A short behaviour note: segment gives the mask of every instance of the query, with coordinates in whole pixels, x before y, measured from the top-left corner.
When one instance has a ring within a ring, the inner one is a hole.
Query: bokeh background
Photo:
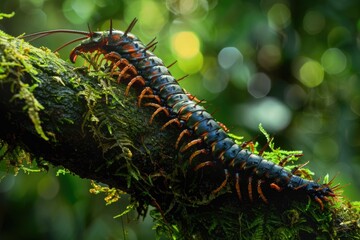
[[[109,19],[113,19],[115,28],[124,30],[135,16],[140,19],[132,32],[146,43],[156,36],[159,43],[155,52],[168,65],[177,59],[177,64],[170,69],[173,75],[179,77],[189,74],[180,84],[199,99],[206,99],[206,107],[234,133],[243,136],[248,140],[260,135],[258,128],[260,122],[275,139],[276,146],[290,150],[304,150],[303,162],[310,161],[309,167],[319,176],[339,174],[335,180],[343,185],[350,183],[344,190],[344,196],[350,200],[360,200],[360,81],[359,77],[360,61],[359,47],[360,13],[360,2],[356,0],[301,1],[273,0],[252,1],[198,0],[166,0],[160,1],[136,0],[0,0],[0,11],[7,13],[15,11],[15,17],[0,21],[0,29],[15,36],[26,33],[63,28],[86,30],[88,23],[92,29],[108,30]],[[123,199],[118,203],[106,207],[102,196],[89,195],[90,182],[70,175],[56,177],[54,170],[46,173],[5,177],[0,184],[0,239],[155,239],[150,216],[138,222],[134,212],[124,217],[112,219],[127,206],[127,199]],[[34,45],[54,49],[77,36],[61,34],[33,41]],[[67,59],[71,46],[59,51],[62,58]]]

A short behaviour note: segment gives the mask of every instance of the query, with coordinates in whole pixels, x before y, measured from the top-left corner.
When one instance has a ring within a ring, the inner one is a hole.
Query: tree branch
[[[175,127],[169,127],[164,131],[159,130],[166,120],[163,116],[158,115],[152,125],[148,124],[153,111],[150,107],[138,107],[136,90],[132,89],[130,96],[124,97],[125,84],[119,84],[101,71],[89,72],[87,68],[77,68],[60,59],[49,50],[37,49],[22,40],[0,33],[0,122],[0,146],[6,153],[19,147],[30,153],[32,158],[39,161],[43,159],[55,166],[62,166],[81,177],[100,181],[130,194],[140,215],[145,215],[147,206],[152,205],[157,209],[151,214],[158,223],[157,230],[186,239],[251,239],[256,237],[262,239],[310,239],[316,236],[328,239],[337,238],[354,238],[359,236],[359,207],[340,201],[322,211],[313,202],[309,202],[300,196],[280,196],[268,206],[261,202],[240,204],[229,186],[215,196],[210,192],[223,181],[224,175],[222,168],[207,168],[197,172],[190,169],[187,162],[188,156],[180,154],[173,146],[181,130]],[[0,161],[5,161],[9,155],[3,153],[0,157]],[[13,166],[19,162],[13,161]]]

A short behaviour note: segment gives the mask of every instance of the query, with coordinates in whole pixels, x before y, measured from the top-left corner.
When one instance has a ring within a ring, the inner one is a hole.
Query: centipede
[[[162,60],[153,53],[157,43],[155,37],[150,43],[146,44],[130,33],[139,19],[135,18],[124,31],[114,30],[110,20],[110,30],[104,31],[82,31],[63,29],[47,31],[31,34],[24,36],[33,39],[57,33],[63,33],[78,34],[83,36],[65,44],[59,48],[81,41],[70,53],[70,61],[74,63],[79,55],[86,53],[95,53],[95,60],[101,55],[107,61],[111,62],[111,75],[116,76],[116,80],[120,83],[126,74],[130,74],[131,78],[126,82],[127,86],[125,92],[126,96],[134,85],[138,85],[138,107],[153,107],[154,111],[149,120],[151,124],[161,112],[167,120],[160,130],[164,130],[172,124],[179,128],[179,134],[173,146],[181,153],[189,153],[188,161],[191,166],[196,158],[198,163],[191,170],[196,171],[206,167],[210,167],[215,163],[223,167],[224,178],[218,186],[214,186],[212,193],[217,195],[228,183],[233,188],[233,192],[241,203],[245,197],[252,202],[259,199],[268,205],[269,201],[264,192],[264,188],[277,192],[297,193],[305,196],[318,203],[320,209],[324,210],[324,203],[334,201],[339,185],[332,186],[334,178],[327,183],[321,183],[303,178],[295,173],[298,169],[291,171],[284,168],[284,164],[276,164],[245,148],[246,144],[239,144],[229,135],[228,130],[222,123],[217,122],[214,118],[197,99],[185,91],[179,84],[178,80],[170,73],[169,66],[165,66]],[[211,157],[203,161],[200,155],[206,155]]]

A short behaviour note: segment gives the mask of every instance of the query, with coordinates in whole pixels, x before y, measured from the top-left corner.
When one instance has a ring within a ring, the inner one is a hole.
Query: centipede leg
[[[185,146],[181,148],[180,152],[184,152],[191,147],[204,141],[201,139],[196,139],[194,140],[193,140],[185,145]]]
[[[242,201],[242,198],[240,186],[240,178],[239,173],[236,173],[236,182],[235,187],[239,200]]]
[[[258,180],[257,190],[259,195],[266,204],[268,204],[268,200],[267,199],[263,193],[261,186],[262,182],[262,180]]]
[[[115,75],[117,74],[118,76],[117,81],[119,84],[123,75],[124,77],[124,75],[127,71],[131,70],[133,75],[137,75],[137,71],[135,67],[133,65],[129,64],[123,68],[119,73],[119,71],[115,72],[112,71],[111,75]],[[113,68],[113,69],[118,66],[117,63],[116,63]],[[121,61],[120,59],[119,63]]]
[[[270,186],[270,188],[274,189],[279,192],[282,191],[282,188],[275,183],[271,183]]]
[[[206,101],[200,100],[193,95],[187,92],[185,93],[189,98],[189,99],[197,103],[202,103]]]
[[[125,96],[127,96],[129,92],[131,86],[136,82],[141,82],[139,83],[143,86],[145,85],[145,81],[141,76],[137,76],[133,78],[132,78],[128,84],[127,85],[126,91],[125,92]]]
[[[219,122],[217,122],[222,129],[226,132],[229,132],[229,130],[226,126],[226,125],[218,121]]]
[[[111,75],[113,75],[115,74],[115,70],[122,64],[126,66],[127,66],[131,65],[127,59],[123,58],[122,58],[120,54],[116,52],[111,52],[109,53],[104,55],[104,58],[107,60],[111,61],[113,63],[111,73]]]
[[[314,200],[320,205],[320,209],[323,210],[324,206],[322,201],[319,197],[315,196]]]
[[[154,118],[158,113],[162,111],[168,116],[170,115],[169,111],[164,107],[158,104],[154,103],[146,103],[145,106],[152,106],[157,108],[157,109],[152,115],[149,122],[151,125]]]
[[[122,59],[120,54],[116,52],[113,52],[112,50],[112,52],[105,54],[104,57],[105,58],[109,60],[114,61],[114,60],[118,61]],[[127,63],[124,64],[129,64],[128,60],[126,60],[125,57],[123,61]]]
[[[161,100],[159,96],[157,95],[152,94],[150,95],[145,95],[141,97],[144,98],[155,99],[157,102],[158,103],[160,104],[161,102]],[[138,104],[140,108],[141,101],[140,104],[138,100]]]
[[[116,61],[113,65],[112,67],[111,74],[112,75],[116,74],[115,73],[115,70],[122,64],[126,66],[127,66],[131,65],[132,66],[129,62],[127,59],[123,58],[121,58],[121,56],[119,54],[115,53],[110,53],[105,56],[105,57],[110,60],[113,62]],[[115,57],[114,58],[112,61],[111,58],[111,57]]]
[[[252,153],[253,151],[254,153],[255,147],[253,141],[255,140],[248,140],[250,141],[246,141],[241,144],[241,147],[244,148],[249,147]]]
[[[211,161],[207,161],[202,163],[201,163],[196,166],[196,167],[192,170],[197,171],[202,168],[206,166],[212,166],[215,164]]]
[[[248,189],[249,199],[251,203],[253,201],[252,188],[252,176],[250,176],[248,182]]]
[[[212,191],[213,194],[215,194],[219,192],[220,190],[226,186],[229,176],[228,170],[226,169],[224,169],[225,175],[225,179],[218,188]]]
[[[171,124],[176,123],[180,128],[182,124],[181,123],[179,119],[177,118],[173,118],[175,119],[172,119],[167,122],[162,126],[161,130],[163,130],[168,126]]]
[[[141,92],[138,98],[138,107],[142,106],[141,105],[141,102],[142,100],[146,95],[148,93],[151,95],[153,95],[153,92],[151,88],[149,87],[145,87]],[[159,98],[159,102],[160,104],[160,100]]]
[[[179,144],[181,140],[184,136],[185,135],[186,135],[190,136],[191,134],[191,133],[188,129],[184,129],[179,135],[179,137],[177,139],[175,146],[176,149],[178,149]]]
[[[206,154],[208,153],[206,149],[199,149],[201,150],[197,150],[193,153],[191,155],[189,158],[189,162],[190,166],[192,164],[192,160],[197,156],[200,154]]]
[[[136,75],[138,74],[136,69],[133,65],[129,64],[128,65],[124,67],[120,73],[120,75],[124,75],[127,71],[131,70],[132,72],[132,74]]]

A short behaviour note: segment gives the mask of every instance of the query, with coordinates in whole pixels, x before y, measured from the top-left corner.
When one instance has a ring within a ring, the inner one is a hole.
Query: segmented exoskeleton
[[[153,41],[146,46],[136,37],[130,33],[138,19],[134,19],[125,32],[111,29],[107,31],[87,32],[77,32],[86,36],[79,46],[75,47],[70,54],[70,59],[73,63],[80,53],[94,52],[104,55],[105,59],[112,62],[112,72],[117,72],[118,81],[121,81],[121,76],[127,71],[133,71],[137,75],[128,84],[127,93],[134,82],[139,82],[142,86],[138,102],[140,107],[144,98],[152,98],[155,102],[148,102],[144,105],[157,108],[150,119],[150,124],[159,112],[164,112],[169,119],[163,126],[163,129],[172,124],[177,124],[182,130],[174,145],[182,153],[194,147],[198,148],[189,156],[189,162],[203,154],[210,154],[214,162],[224,166],[225,179],[220,186],[215,187],[214,193],[218,192],[226,185],[230,178],[234,180],[234,187],[238,197],[241,201],[245,194],[251,202],[254,198],[255,194],[267,203],[268,201],[263,192],[263,185],[279,191],[295,191],[302,192],[318,203],[323,210],[323,202],[329,201],[329,197],[335,197],[334,188],[329,187],[331,183],[323,184],[296,176],[293,172],[287,171],[282,166],[266,160],[239,145],[228,135],[227,130],[212,117],[202,106],[186,93],[171,74],[160,58],[154,55],[150,50],[157,43]],[[212,164],[209,160],[196,165],[194,171],[206,166]],[[186,134],[195,138],[189,142],[184,141]],[[58,30],[55,32],[75,32],[71,30]],[[44,32],[34,36],[40,36],[49,32]],[[257,193],[253,193],[254,187]]]

